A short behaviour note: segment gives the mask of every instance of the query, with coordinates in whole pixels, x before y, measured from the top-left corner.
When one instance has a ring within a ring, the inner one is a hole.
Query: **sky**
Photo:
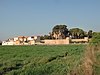
[[[100,0],[0,0],[0,40],[6,40],[6,39],[18,36],[25,36],[42,35],[47,34],[52,31],[52,29],[55,25],[59,24],[63,24],[67,25],[68,29],[74,28],[78,28],[76,27],[83,29],[85,31],[91,30],[95,31],[100,32]]]

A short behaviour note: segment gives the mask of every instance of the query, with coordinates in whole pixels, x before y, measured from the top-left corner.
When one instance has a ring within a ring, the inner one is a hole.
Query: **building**
[[[17,36],[19,37],[15,37],[2,42],[2,45],[33,45],[37,44],[48,45],[60,45],[74,43],[88,43],[89,41],[88,37],[82,38],[84,39],[73,39],[69,37],[67,37],[64,39],[61,38],[57,39],[52,39],[40,40],[40,36]]]
[[[38,36],[33,36],[29,37],[25,36],[17,36],[19,37],[15,37],[11,39],[9,39],[7,40],[2,42],[2,45],[33,45],[38,42],[40,42],[40,37]]]
[[[14,45],[14,42],[12,41],[4,41],[3,40],[2,45]]]
[[[2,41],[2,45],[13,45],[14,44],[13,39],[14,38],[11,38],[5,41]]]

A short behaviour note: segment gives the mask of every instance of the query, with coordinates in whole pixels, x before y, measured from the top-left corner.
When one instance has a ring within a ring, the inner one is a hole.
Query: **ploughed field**
[[[67,75],[74,69],[78,67],[76,66],[80,63],[81,59],[83,56],[85,48],[85,45],[53,45],[55,46],[51,45],[35,45],[33,46],[0,46],[0,75]]]

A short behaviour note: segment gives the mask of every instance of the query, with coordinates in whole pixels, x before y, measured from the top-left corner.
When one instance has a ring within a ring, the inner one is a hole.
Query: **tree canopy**
[[[47,39],[65,39],[65,38],[70,36],[72,39],[81,39],[85,37],[92,38],[93,34],[92,30],[90,30],[87,32],[82,29],[78,28],[73,28],[69,30],[66,25],[55,25],[52,30],[53,31],[48,33],[50,34],[48,35],[41,36],[41,38],[42,40]]]
[[[92,31],[93,30],[89,30],[88,33],[88,38],[92,38],[92,34],[93,36]]]
[[[73,28],[69,30],[69,32],[71,36],[71,37],[76,39],[78,38],[81,39],[79,38],[84,38],[85,34],[85,32],[81,29],[77,28]]]
[[[57,25],[53,27],[52,32],[53,36],[55,33],[57,35],[56,39],[57,37],[59,40],[60,36],[62,39],[66,37],[67,36],[69,31],[68,30],[67,26],[65,25]],[[54,37],[55,37],[55,36],[54,35]]]

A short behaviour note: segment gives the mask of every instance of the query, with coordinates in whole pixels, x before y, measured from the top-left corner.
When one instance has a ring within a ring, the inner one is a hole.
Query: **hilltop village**
[[[68,30],[66,25],[56,25],[52,30],[51,34],[50,32],[49,35],[39,36],[20,36],[12,38],[7,39],[9,40],[2,41],[2,45],[55,45],[68,44],[75,43],[73,44],[80,43],[88,43],[90,39],[92,37],[92,33],[91,29],[88,33],[82,30],[83,29],[75,28]]]

